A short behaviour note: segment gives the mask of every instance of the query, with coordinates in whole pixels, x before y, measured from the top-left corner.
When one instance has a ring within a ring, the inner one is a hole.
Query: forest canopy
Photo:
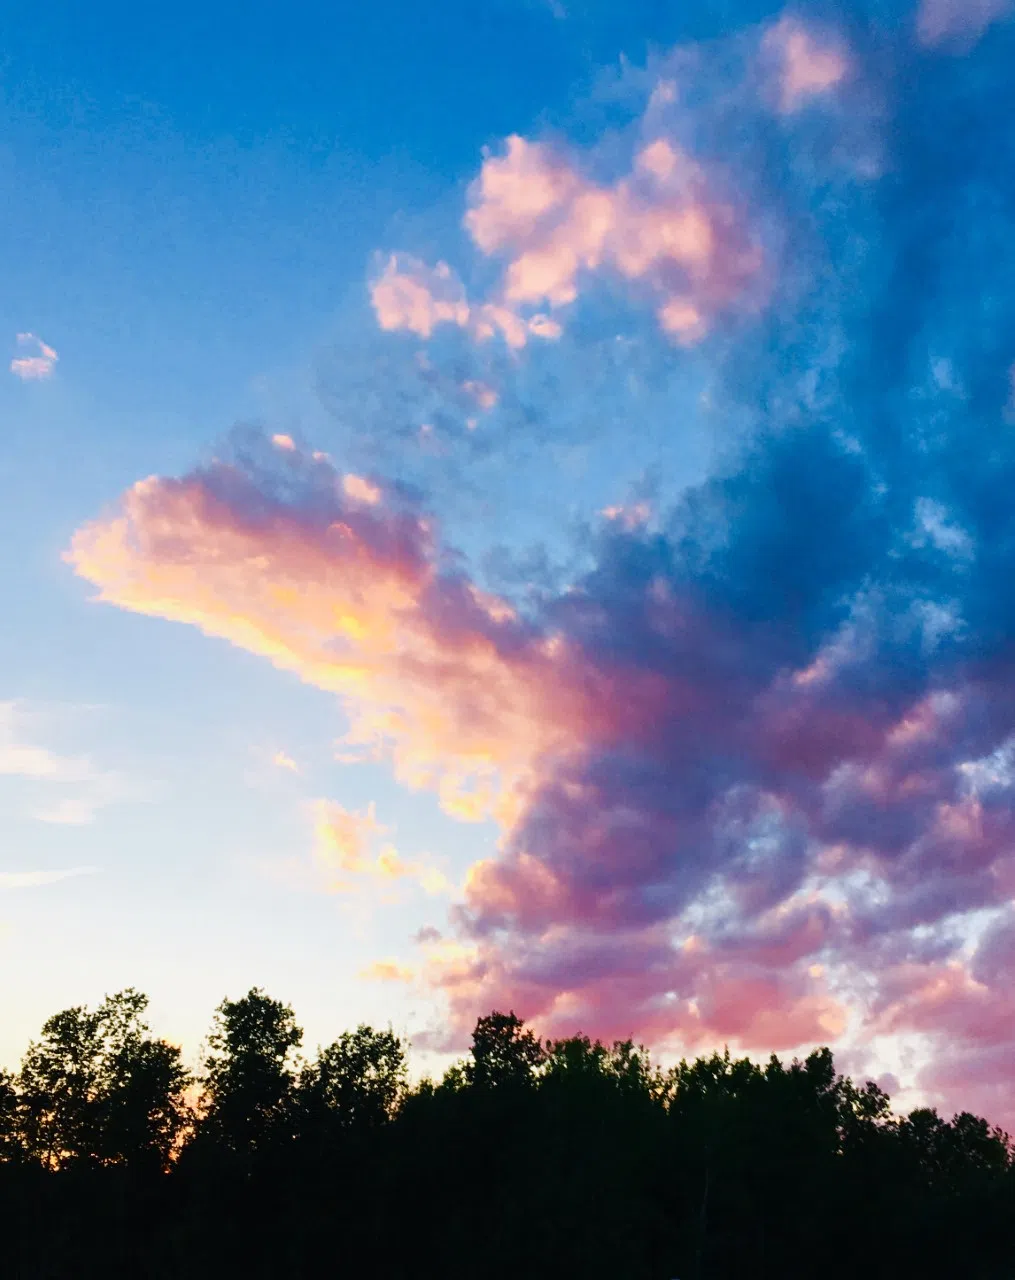
[[[543,1041],[513,1013],[494,1012],[476,1021],[470,1053],[436,1080],[409,1081],[406,1043],[391,1031],[360,1025],[309,1055],[292,1008],[257,989],[218,1005],[198,1070],[188,1071],[178,1048],[153,1035],[145,1019],[148,998],[131,988],[108,997],[96,1008],[74,1007],[51,1016],[13,1074],[0,1074],[0,1209],[5,1223],[4,1274],[22,1280],[50,1277],[442,1277],[619,1277],[643,1280],[917,1275],[998,1278],[1015,1274],[1015,1165],[1009,1136],[970,1113],[946,1120],[928,1108],[897,1116],[885,1091],[837,1073],[830,1049],[816,1048],[805,1060],[756,1062],[722,1052],[664,1069],[631,1040],[606,1045],[583,1036]]]

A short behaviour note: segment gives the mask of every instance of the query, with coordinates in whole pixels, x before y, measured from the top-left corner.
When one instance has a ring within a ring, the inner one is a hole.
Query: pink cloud
[[[381,273],[371,285],[371,298],[380,328],[387,330],[406,329],[424,338],[429,338],[435,327],[443,323],[451,323],[464,327],[469,323],[470,309],[462,286],[446,263],[442,262],[431,268],[415,259],[392,254]]]
[[[428,339],[439,325],[451,324],[468,331],[481,342],[499,335],[509,347],[516,350],[525,346],[532,335],[546,340],[560,337],[560,327],[547,316],[539,314],[524,318],[513,307],[495,302],[470,304],[460,281],[444,262],[432,267],[406,255],[390,255],[382,271],[370,285],[371,301],[380,327],[385,330],[407,330]]]
[[[1008,671],[966,672],[954,688],[879,682],[879,635],[863,595],[841,626],[803,643],[792,625],[734,610],[718,582],[704,594],[660,553],[660,535],[622,513],[603,523],[598,567],[528,616],[457,569],[432,516],[379,480],[365,494],[325,458],[265,447],[174,480],[151,478],[130,488],[116,509],[75,534],[67,559],[109,604],[191,625],[263,657],[340,699],[352,726],[345,749],[384,756],[405,784],[434,790],[446,812],[463,820],[494,819],[502,831],[498,850],[469,869],[453,912],[454,937],[426,943],[420,979],[446,1001],[459,1034],[478,1013],[506,1003],[550,1033],[629,1035],[681,1047],[726,1040],[745,1048],[789,1048],[866,1032],[926,1035],[945,1025],[972,1051],[1004,1015],[1008,942],[995,939],[971,968],[957,954],[946,929],[956,913],[997,909],[1015,890],[1009,778],[992,756],[1015,732],[1015,697]],[[322,800],[315,815],[317,864],[338,886],[417,884],[431,892],[452,892],[426,860],[406,860],[386,841],[372,810],[356,813]]]
[[[118,511],[79,530],[67,556],[79,574],[99,587],[99,598],[124,608],[185,622],[263,656],[344,700],[351,719],[349,746],[390,753],[400,778],[412,786],[434,786],[448,811],[473,819],[510,811],[535,757],[575,742],[596,717],[593,694],[561,678],[570,650],[524,625],[509,605],[458,577],[441,575],[432,522],[404,504],[366,501],[327,461],[296,458],[286,464],[302,468],[313,510],[264,499],[255,476],[223,463],[181,481],[152,478],[139,482],[125,495]],[[559,702],[557,713],[548,721],[546,708]]]
[[[18,348],[32,353],[13,358],[9,366],[12,373],[23,381],[44,380],[51,376],[59,357],[55,350],[35,335],[27,332],[16,335]]]
[[[372,506],[377,504],[381,499],[381,489],[375,484],[360,476],[350,473],[343,476],[342,485],[345,495],[354,501],[365,503]]]
[[[991,25],[1008,17],[1012,9],[1011,0],[922,0],[917,17],[917,36],[922,45],[934,47],[941,46],[950,47],[957,52],[965,52],[973,46]]]
[[[662,328],[680,342],[695,342],[704,334],[714,316],[742,297],[758,276],[762,260],[738,210],[712,193],[704,170],[665,138],[657,138],[639,150],[630,175],[607,187],[593,182],[545,144],[511,136],[502,155],[488,157],[473,188],[465,225],[481,252],[506,259],[502,288],[503,301],[513,308],[537,305],[559,308],[575,301],[588,276],[606,269],[631,282],[642,282],[653,296]]]
[[[441,939],[424,945],[424,978],[447,995],[451,1016],[447,1044],[462,1043],[477,1010],[511,1006],[548,1036],[573,1034],[576,1028],[607,1041],[635,1035],[647,1041],[690,1051],[725,1041],[747,1049],[784,1049],[837,1039],[847,1024],[847,1014],[820,979],[804,968],[756,966],[748,957],[730,963],[704,951],[675,951],[660,929],[599,935],[578,927],[558,928],[508,947],[484,940],[468,944]]]
[[[785,17],[768,30],[763,41],[763,49],[778,64],[778,86],[777,93],[780,110],[785,113],[796,111],[810,99],[827,93],[844,80],[849,70],[849,61],[840,44],[821,40],[794,18]]]
[[[948,1113],[970,1108],[1015,1132],[1015,1100],[1011,1088],[1011,1061],[1015,1046],[1015,996],[1011,990],[1015,951],[1010,914],[997,919],[971,960],[903,962],[880,974],[876,1026],[883,1031],[921,1034],[929,1044],[925,1062],[917,1081],[930,1100]]]
[[[507,996],[557,1030],[579,1017],[587,1030],[705,1038],[716,1035],[792,1043],[837,1025],[837,1008],[808,964],[825,939],[809,918],[772,924],[729,956],[713,943],[675,952],[659,932],[659,921],[695,898],[710,876],[707,861],[673,877],[671,848],[713,840],[701,816],[673,809],[673,788],[613,783],[588,774],[596,753],[622,743],[648,761],[657,751],[689,762],[729,727],[715,709],[728,702],[736,653],[721,654],[715,673],[690,680],[595,660],[581,632],[596,621],[603,606],[572,595],[554,625],[523,624],[510,604],[462,579],[442,577],[432,521],[380,494],[376,502],[360,502],[328,462],[294,455],[285,460],[307,487],[298,504],[271,498],[252,470],[221,462],[182,481],[144,480],[126,494],[118,511],[80,530],[68,555],[78,572],[98,586],[101,598],[126,608],[189,623],[261,655],[342,698],[351,719],[353,742],[388,753],[403,781],[436,789],[447,811],[463,819],[494,816],[506,840],[500,857],[474,865],[464,888],[466,928],[459,952],[439,954],[426,973],[466,1020],[481,1002]],[[315,857],[336,884],[417,881],[432,892],[448,890],[427,866],[408,863],[388,844],[372,810],[360,814],[323,800],[316,810]],[[652,587],[643,601],[651,627],[696,649],[710,623],[688,601]],[[659,730],[685,723],[679,742],[663,748]],[[655,907],[642,894],[654,881],[661,896]],[[509,930],[495,945],[487,938],[489,928]]]

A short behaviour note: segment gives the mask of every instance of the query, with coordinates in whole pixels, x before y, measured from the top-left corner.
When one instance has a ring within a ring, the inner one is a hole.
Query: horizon
[[[87,12],[57,0],[12,22],[2,85],[6,366],[1,378],[0,575],[7,603],[0,653],[0,954],[8,979],[0,1065],[13,1067],[48,1015],[133,985],[151,997],[151,1026],[195,1059],[215,1007],[255,986],[293,1005],[312,1046],[360,1023],[393,1027],[435,1071],[463,1051],[476,1016],[511,1008],[544,1038],[633,1039],[666,1063],[723,1047],[759,1062],[829,1045],[844,1075],[876,1081],[900,1106],[971,1112],[1015,1131],[1015,702],[1009,692],[1015,652],[1015,239],[1015,21],[1009,0],[660,6],[647,0],[493,0],[479,15],[459,0],[422,12],[398,0],[343,14],[316,2],[288,28],[230,2],[139,16],[110,0]]]

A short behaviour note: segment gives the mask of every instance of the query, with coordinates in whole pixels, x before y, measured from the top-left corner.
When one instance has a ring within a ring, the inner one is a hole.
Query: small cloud
[[[44,886],[77,876],[97,873],[98,869],[92,865],[61,870],[22,872],[0,872],[0,891]]]
[[[278,750],[272,758],[272,763],[278,768],[286,770],[295,773],[299,773],[299,767],[295,760],[284,751]]]
[[[11,359],[10,371],[23,381],[47,380],[52,374],[59,357],[56,351],[33,333],[27,332],[17,334],[17,348],[28,353]]]
[[[1009,16],[1012,8],[1011,0],[922,0],[917,17],[917,39],[926,47],[944,46],[953,52],[967,53],[992,24]]]
[[[320,869],[328,873],[339,872],[356,879],[333,879],[328,887],[337,892],[351,892],[357,883],[390,884],[403,880],[415,881],[428,894],[435,895],[452,892],[452,886],[442,872],[427,864],[405,861],[391,843],[385,843],[375,852],[377,840],[388,832],[378,823],[373,802],[362,812],[350,811],[334,801],[320,800],[315,805],[314,859]]]
[[[384,960],[375,962],[359,971],[358,976],[362,979],[372,981],[409,983],[416,977],[414,971],[393,961]]]
[[[406,329],[424,338],[429,338],[437,324],[451,323],[464,327],[469,324],[470,310],[463,287],[446,262],[439,262],[432,268],[421,262],[404,255],[391,255],[381,273],[370,286],[371,298],[380,327],[385,330]]]
[[[380,501],[381,491],[379,487],[359,475],[349,473],[345,475],[342,482],[343,490],[346,496],[355,501],[364,503],[368,505],[375,505]]]
[[[291,452],[295,451],[296,447],[294,440],[288,434],[280,433],[276,433],[271,438],[271,442],[275,447],[285,451]]]
[[[779,105],[782,113],[790,113],[799,109],[809,99],[828,92],[844,79],[849,69],[849,63],[841,48],[821,42],[799,22],[790,18],[783,18],[766,33],[763,43],[765,51],[775,56],[780,63],[779,86]]]
[[[497,405],[499,397],[497,392],[494,388],[479,380],[470,380],[463,383],[463,390],[474,399],[477,405],[483,410],[490,410]]]
[[[601,513],[605,519],[620,526],[629,532],[646,525],[652,514],[652,507],[648,502],[642,501],[633,504],[625,505],[614,505],[604,508]]]
[[[466,331],[479,343],[500,336],[510,349],[519,350],[527,344],[530,335],[549,341],[558,338],[562,331],[559,323],[540,313],[525,319],[513,304],[497,301],[474,304],[469,301],[461,282],[446,262],[438,262],[434,268],[404,253],[389,257],[383,269],[370,284],[371,301],[380,327],[384,331],[407,330],[427,340],[439,325],[452,324]]]
[[[315,805],[314,848],[315,860],[322,869],[343,871],[352,874],[361,874],[368,869],[370,861],[370,843],[374,835],[384,830],[377,822],[373,802],[362,812],[351,811],[334,801],[320,800]]]

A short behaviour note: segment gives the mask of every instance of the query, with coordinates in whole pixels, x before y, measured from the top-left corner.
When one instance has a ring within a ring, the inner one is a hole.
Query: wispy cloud
[[[1013,8],[1011,0],[922,0],[918,10],[917,29],[919,40],[925,45],[944,48],[959,53],[967,53],[991,25],[1010,16]]]
[[[64,754],[35,741],[46,726],[51,724],[54,716],[21,701],[0,702],[0,776],[38,785],[25,792],[27,811],[38,821],[63,825],[84,825],[92,822],[101,809],[127,798],[131,790],[124,776],[116,771],[100,768],[88,754]]]
[[[392,983],[408,983],[413,981],[416,975],[412,968],[390,960],[383,960],[374,962],[360,971],[358,975],[362,980]]]
[[[88,866],[61,870],[21,872],[10,872],[0,871],[0,891],[44,886],[78,876],[96,873],[99,868]]]
[[[392,843],[381,840],[388,831],[377,822],[374,804],[361,812],[352,811],[333,801],[320,800],[315,803],[314,858],[319,869],[325,874],[329,891],[350,892],[367,885],[388,886],[400,881],[415,882],[428,894],[447,894],[453,889],[443,873],[428,863],[404,860]]]
[[[59,357],[56,351],[33,333],[26,332],[17,334],[17,345],[20,350],[26,353],[13,358],[10,363],[10,371],[23,381],[47,380],[52,374]]]

